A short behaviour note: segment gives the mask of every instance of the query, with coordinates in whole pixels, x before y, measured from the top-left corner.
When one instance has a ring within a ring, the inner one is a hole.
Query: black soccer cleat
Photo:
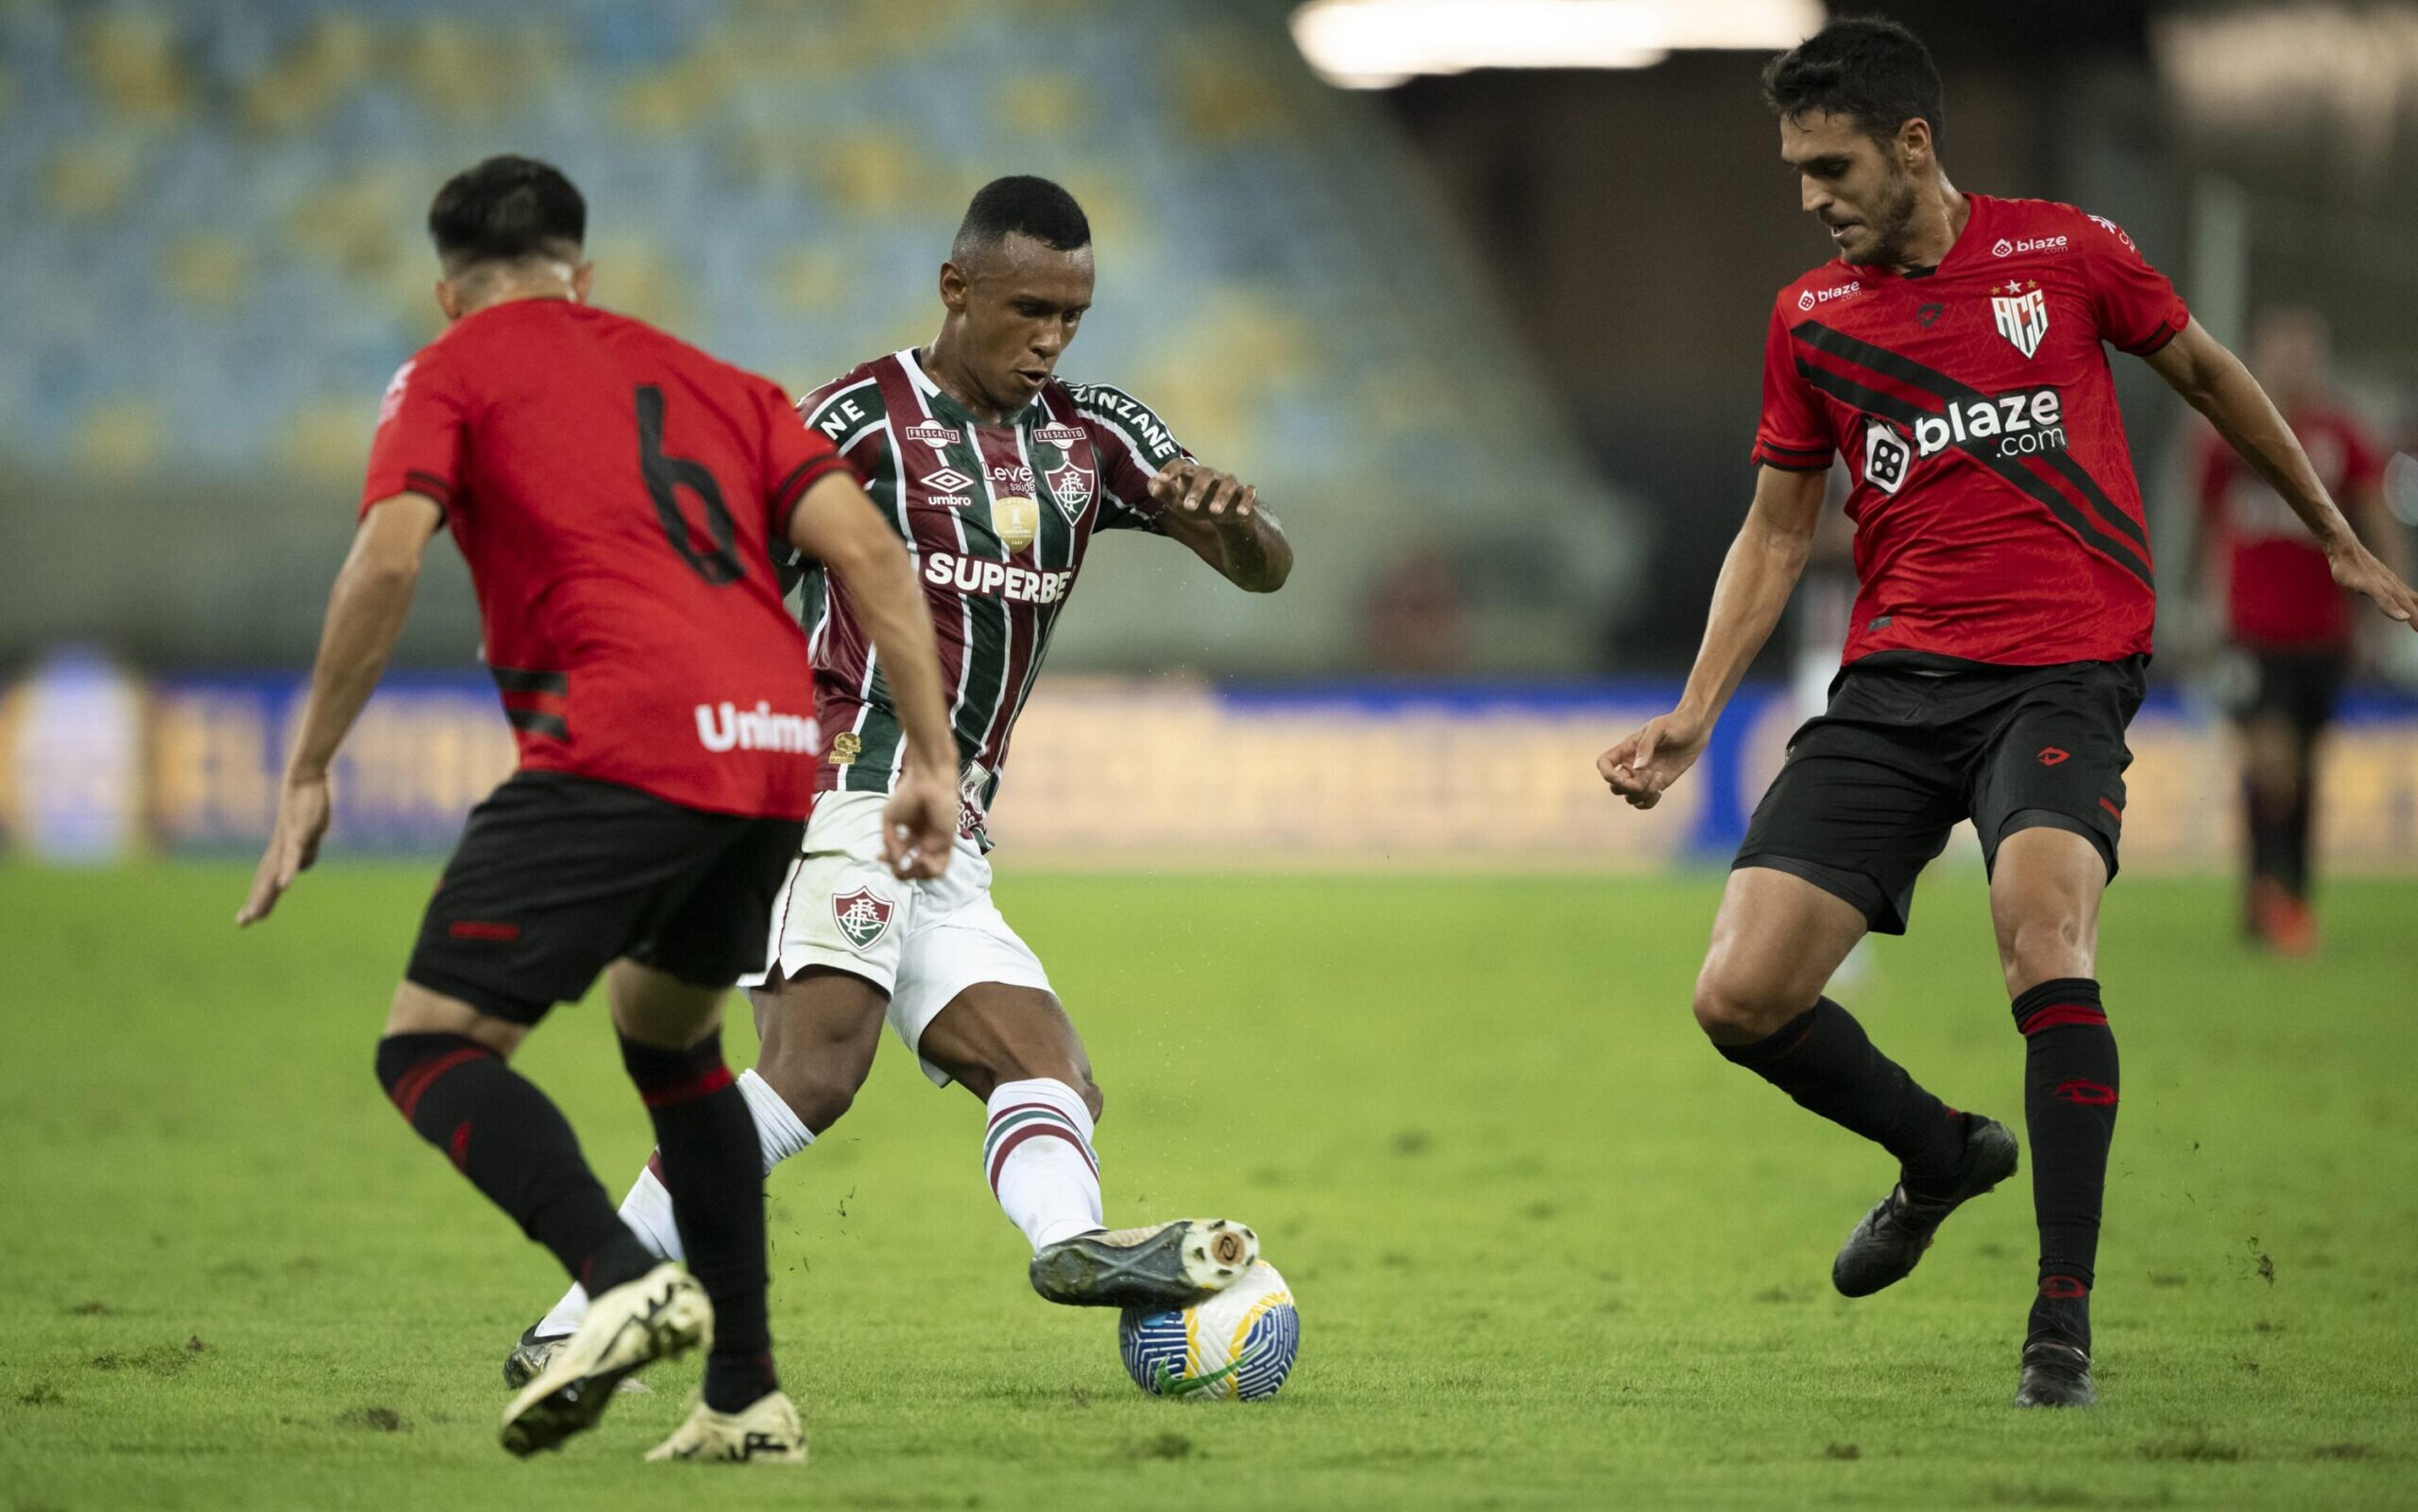
[[[2012,1404],[2017,1408],[2089,1408],[2095,1405],[2095,1392],[2088,1352],[2054,1337],[2033,1337],[2024,1347],[2018,1388]]]
[[[1910,1275],[1933,1241],[1939,1225],[1962,1203],[1989,1191],[2016,1171],[2020,1158],[2017,1139],[2005,1125],[1978,1114],[1965,1113],[1967,1151],[1945,1197],[1910,1195],[1904,1180],[1857,1225],[1834,1260],[1832,1278],[1838,1291],[1849,1297],[1866,1297]]]
[[[1190,1306],[1223,1290],[1255,1262],[1259,1247],[1256,1233],[1246,1226],[1222,1220],[1178,1220],[1142,1229],[1092,1231],[1047,1246],[1034,1256],[1028,1274],[1034,1290],[1045,1299],[1066,1305],[1162,1310]]]
[[[2029,1314],[2019,1383],[2012,1404],[2019,1408],[2088,1408],[2095,1405],[2095,1391],[2090,1369],[2089,1288],[2078,1277],[2058,1274],[2044,1276]]]
[[[520,1337],[503,1364],[502,1376],[507,1386],[515,1390],[525,1386],[544,1369],[553,1357],[569,1339],[570,1335],[540,1336],[535,1325],[531,1325]]]

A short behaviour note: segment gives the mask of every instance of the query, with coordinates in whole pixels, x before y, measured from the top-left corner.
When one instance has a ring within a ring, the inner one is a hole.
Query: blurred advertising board
[[[1728,858],[1799,716],[1784,689],[1744,688],[1698,769],[1656,809],[1641,815],[1609,799],[1592,766],[1600,748],[1667,705],[1676,687],[1659,680],[1525,685],[1447,682],[1226,688],[1185,680],[1057,679],[1037,691],[1017,735],[991,829],[1008,861],[1042,865],[1616,869]],[[248,851],[264,838],[302,683],[295,675],[129,677],[88,656],[47,663],[0,699],[0,820],[11,848],[66,861],[105,859],[136,850],[199,855]],[[390,676],[364,712],[336,771],[335,853],[436,854],[450,847],[468,808],[513,768],[513,745],[486,678],[474,672]],[[2224,722],[2162,693],[2135,723],[2125,857],[2129,867],[2229,867],[2238,831],[2235,758]],[[2332,865],[2418,872],[2418,700],[2355,695],[2330,746],[2321,832]]]

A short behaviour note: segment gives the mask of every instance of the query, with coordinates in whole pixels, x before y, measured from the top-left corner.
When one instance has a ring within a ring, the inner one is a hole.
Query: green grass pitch
[[[772,1179],[775,1332],[816,1454],[804,1474],[637,1463],[678,1417],[695,1367],[670,1367],[564,1454],[519,1464],[494,1445],[500,1355],[561,1278],[393,1116],[371,1077],[372,1039],[431,874],[420,868],[329,865],[262,931],[233,931],[240,868],[166,865],[84,876],[0,867],[8,1034],[0,1058],[0,1512],[157,1507],[871,1508],[1803,1506],[2418,1505],[2418,884],[2343,881],[2328,895],[2324,956],[2281,963],[2239,946],[2226,883],[2127,878],[2109,898],[2103,971],[2127,1071],[2097,1315],[2104,1408],[2091,1414],[2018,1414],[2006,1408],[2033,1262],[2026,1181],[1961,1214],[1910,1281],[1859,1304],[1830,1292],[1830,1252],[1891,1176],[1883,1158],[1713,1056],[1685,1007],[1717,880],[1018,877],[1010,857],[1002,901],[1046,958],[1092,1046],[1109,1099],[1101,1143],[1112,1221],[1223,1213],[1254,1223],[1303,1302],[1304,1353],[1283,1397],[1257,1406],[1151,1401],[1124,1379],[1109,1315],[1050,1308],[1027,1290],[1022,1242],[993,1208],[978,1170],[979,1108],[926,1084],[892,1044],[849,1120]],[[1925,884],[1912,939],[1878,941],[1852,1001],[1880,1041],[1951,1101],[2021,1122],[2021,1054],[1997,982],[1979,878],[1949,869]],[[594,1005],[558,1014],[522,1061],[566,1107],[617,1195],[646,1152],[646,1126]]]

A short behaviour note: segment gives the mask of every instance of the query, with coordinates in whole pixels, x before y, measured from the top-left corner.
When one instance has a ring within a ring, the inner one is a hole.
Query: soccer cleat
[[[2013,1133],[1996,1121],[1970,1113],[1962,1115],[1966,1123],[1966,1153],[1947,1196],[1939,1198],[1911,1196],[1903,1181],[1858,1224],[1834,1259],[1832,1276],[1837,1291],[1849,1297],[1868,1296],[1904,1278],[1916,1267],[1942,1222],[1962,1203],[1989,1191],[2017,1169],[2020,1151]]]
[[[571,1336],[567,1335],[539,1336],[533,1324],[522,1336],[504,1362],[502,1372],[507,1386],[517,1390],[540,1374]],[[635,1376],[621,1380],[616,1389],[622,1394],[651,1394],[651,1387]]]
[[[796,1409],[785,1393],[771,1391],[736,1414],[719,1413],[698,1401],[688,1419],[666,1440],[645,1457],[648,1461],[689,1460],[803,1466],[808,1459],[803,1431]]]
[[[2019,1385],[2012,1405],[2017,1408],[2089,1408],[2095,1405],[2095,1393],[2088,1352],[2056,1338],[2035,1337],[2027,1342],[2023,1352]]]
[[[673,1357],[711,1341],[713,1311],[701,1287],[679,1266],[666,1260],[639,1278],[596,1296],[581,1327],[551,1351],[542,1366],[506,1408],[499,1430],[500,1443],[513,1455],[524,1457],[559,1446],[564,1440],[595,1425],[624,1377],[659,1359]]]
[[[1256,1233],[1247,1226],[1221,1220],[1178,1220],[1148,1228],[1093,1231],[1046,1246],[1032,1260],[1029,1276],[1035,1291],[1046,1299],[1066,1305],[1160,1310],[1187,1307],[1221,1291],[1249,1268],[1259,1254]]]

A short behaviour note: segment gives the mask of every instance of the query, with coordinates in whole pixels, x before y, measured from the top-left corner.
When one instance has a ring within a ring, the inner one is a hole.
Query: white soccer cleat
[[[809,1456],[799,1414],[785,1392],[770,1391],[735,1415],[718,1413],[699,1402],[686,1421],[666,1440],[645,1457],[649,1462],[678,1460],[804,1466]]]
[[[1046,1299],[1065,1305],[1159,1310],[1190,1306],[1221,1291],[1248,1270],[1260,1251],[1256,1233],[1248,1227],[1225,1220],[1190,1219],[1124,1230],[1096,1230],[1048,1245],[1035,1255],[1028,1274],[1036,1291]]]
[[[550,1352],[539,1373],[513,1397],[504,1413],[498,1436],[504,1448],[521,1458],[559,1446],[564,1440],[595,1425],[624,1378],[647,1365],[712,1342],[712,1306],[699,1284],[677,1264],[666,1261],[636,1280],[613,1288],[595,1299],[582,1326]]]

